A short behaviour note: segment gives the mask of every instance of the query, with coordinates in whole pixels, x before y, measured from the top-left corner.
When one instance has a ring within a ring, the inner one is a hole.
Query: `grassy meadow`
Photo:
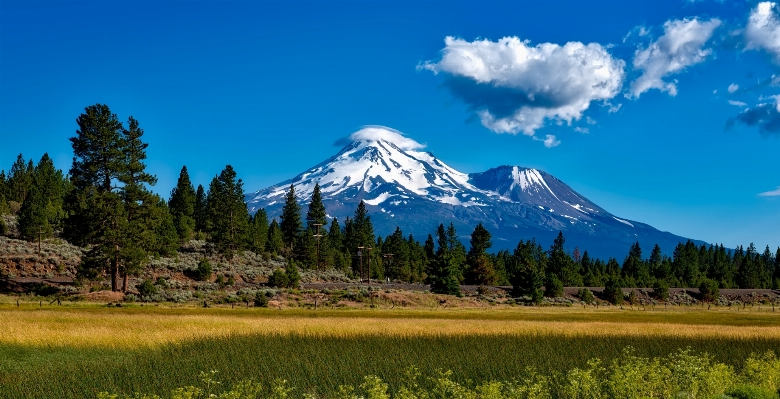
[[[176,387],[201,384],[200,372],[214,370],[226,386],[248,379],[267,385],[278,379],[286,379],[297,397],[308,392],[321,397],[332,397],[341,385],[359,386],[367,374],[380,376],[392,393],[404,378],[404,371],[413,364],[425,375],[434,375],[437,370],[452,370],[453,380],[466,384],[495,380],[514,381],[531,367],[544,376],[586,366],[589,359],[598,358],[607,361],[620,357],[629,345],[637,356],[658,357],[689,347],[696,353],[709,352],[715,361],[739,368],[751,354],[780,349],[780,313],[694,310],[651,311],[581,308],[518,308],[487,310],[456,309],[452,310],[295,310],[165,307],[140,307],[107,308],[83,303],[58,307],[7,303],[0,305],[0,398],[95,398],[99,392],[167,394]]]

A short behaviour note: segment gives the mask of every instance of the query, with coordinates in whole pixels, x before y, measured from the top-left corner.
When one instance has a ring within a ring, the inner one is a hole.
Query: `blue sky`
[[[1,0],[0,5],[0,169],[8,170],[18,153],[37,160],[47,151],[60,169],[69,170],[72,154],[68,138],[75,134],[75,120],[86,106],[103,102],[124,121],[132,114],[146,132],[149,170],[160,178],[155,190],[166,197],[185,164],[194,182],[206,185],[228,163],[234,167],[250,192],[290,178],[338,151],[333,143],[366,125],[384,125],[402,131],[454,167],[468,174],[504,164],[536,167],[549,172],[612,213],[688,237],[728,245],[780,246],[780,115],[777,97],[780,93],[780,9],[769,3],[733,1],[663,1],[379,2],[203,2],[167,1],[54,2]]]

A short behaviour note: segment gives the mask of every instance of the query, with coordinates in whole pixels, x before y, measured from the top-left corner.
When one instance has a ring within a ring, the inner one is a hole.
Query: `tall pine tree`
[[[170,198],[168,204],[170,211],[172,215],[179,239],[182,242],[189,240],[195,229],[196,224],[195,217],[196,193],[194,188],[190,180],[186,166],[183,166],[175,188],[171,192]]]
[[[302,228],[301,217],[301,209],[296,197],[294,185],[291,184],[282,211],[280,227],[285,248],[289,248],[293,252],[293,246],[297,239]]]
[[[209,241],[214,244],[218,251],[228,258],[232,258],[236,251],[245,250],[249,235],[249,216],[244,197],[242,180],[238,178],[231,165],[227,165],[219,175],[213,179],[210,185],[207,199],[209,219]]]

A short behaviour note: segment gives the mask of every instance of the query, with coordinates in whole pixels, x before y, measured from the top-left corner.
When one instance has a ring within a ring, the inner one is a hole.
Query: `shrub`
[[[555,276],[551,276],[548,280],[545,285],[545,296],[550,297],[563,297],[563,284],[560,279]]]
[[[299,284],[300,280],[300,275],[298,269],[293,260],[291,260],[287,266],[286,271],[287,283],[287,287],[292,288],[297,288]]]
[[[710,279],[704,279],[700,285],[699,290],[703,301],[712,302],[718,299],[719,295],[719,290],[717,281]]]
[[[532,294],[532,302],[537,305],[539,305],[543,302],[544,298],[542,291],[539,289],[535,289]]]
[[[615,305],[621,305],[624,300],[623,292],[617,279],[611,278],[605,285],[604,292],[604,299],[611,303]]]
[[[261,291],[257,291],[255,295],[254,301],[254,305],[257,307],[268,307],[268,303],[269,301],[267,296]]]
[[[284,288],[288,286],[288,282],[287,275],[285,271],[281,269],[276,269],[269,278],[268,283],[271,286],[279,288]]]
[[[195,275],[198,281],[206,281],[210,279],[212,274],[212,268],[210,262],[204,257],[198,264]]]
[[[143,298],[146,297],[150,297],[158,293],[157,287],[154,284],[151,279],[145,279],[142,284],[138,286],[139,295]]]
[[[594,301],[594,296],[592,292],[588,289],[586,288],[581,288],[577,293],[576,295],[579,299],[587,304],[592,304]]]
[[[669,299],[669,285],[666,281],[662,280],[657,280],[653,286],[653,292],[656,297],[661,300],[666,301]]]
[[[730,398],[739,399],[777,399],[778,395],[772,391],[762,388],[754,386],[739,386],[726,393]]]

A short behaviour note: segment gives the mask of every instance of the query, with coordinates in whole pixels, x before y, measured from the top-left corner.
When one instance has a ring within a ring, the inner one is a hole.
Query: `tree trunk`
[[[117,244],[116,248],[116,252],[114,257],[111,261],[112,283],[112,292],[119,292],[119,278],[118,259],[119,247]]]

